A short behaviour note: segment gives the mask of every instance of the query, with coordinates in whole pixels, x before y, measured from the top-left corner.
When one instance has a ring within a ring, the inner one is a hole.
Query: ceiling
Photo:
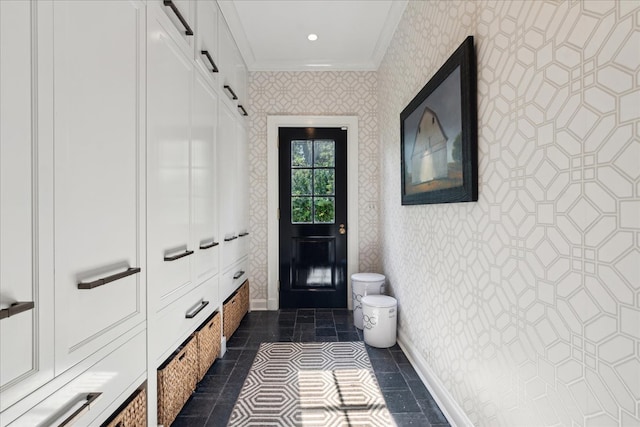
[[[217,0],[249,70],[256,71],[361,70],[376,70],[381,62],[408,0]],[[311,33],[317,34],[318,40],[312,42],[306,38]]]

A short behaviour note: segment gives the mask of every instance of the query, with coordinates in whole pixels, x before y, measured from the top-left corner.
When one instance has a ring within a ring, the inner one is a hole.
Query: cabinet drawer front
[[[150,335],[150,350],[155,360],[159,363],[164,360],[219,307],[218,288],[218,276],[206,281],[162,310],[151,324]]]
[[[80,375],[10,424],[10,427],[44,425],[58,425],[68,418],[85,403],[89,394],[100,394],[85,413],[77,417],[74,425],[98,425],[109,417],[112,411],[118,408],[122,403],[119,399],[124,400],[142,380],[146,369],[145,349],[146,339],[146,334],[141,332],[128,341]]]
[[[225,273],[223,275],[221,279],[220,290],[220,300],[224,301],[234,292],[239,288],[248,277],[248,272],[249,262],[247,258],[235,264]]]

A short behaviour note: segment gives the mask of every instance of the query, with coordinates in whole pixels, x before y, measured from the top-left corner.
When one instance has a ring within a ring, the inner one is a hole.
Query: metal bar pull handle
[[[214,241],[209,242],[211,243],[201,244],[200,244],[199,248],[200,250],[204,250],[212,248],[219,245],[219,243]]]
[[[76,410],[71,414],[60,424],[57,426],[60,427],[69,426],[76,422],[79,417],[86,413],[101,395],[102,393],[98,392],[96,393],[88,393],[85,399],[85,403]]]
[[[242,105],[238,105],[238,110],[240,110],[241,114],[244,116],[248,116],[248,114],[246,110]]]
[[[186,250],[185,252],[177,254],[178,255],[168,256],[164,255],[164,261],[168,261],[169,262],[174,261],[179,259],[193,254],[194,252],[195,251]]]
[[[249,235],[249,232],[243,232],[239,234],[239,237],[244,237]]]
[[[217,73],[220,71],[219,70],[213,59],[210,54],[207,50],[201,50],[201,54],[205,56],[212,66],[212,73]]]
[[[228,242],[234,240],[238,238],[238,236],[233,235],[235,236],[229,237],[224,239],[225,242]]]
[[[233,100],[238,100],[238,98],[234,91],[233,90],[229,85],[223,85],[224,89],[227,91],[227,95]]]
[[[141,268],[129,268],[125,271],[118,273],[102,278],[89,282],[81,282],[77,284],[78,289],[93,289],[97,287],[102,286],[106,284],[141,272]]]
[[[35,305],[33,301],[27,302],[16,302],[12,304],[7,308],[0,310],[0,319],[7,318],[19,314],[19,313],[33,309]]]
[[[197,308],[192,311],[185,314],[185,318],[190,319],[196,317],[198,313],[204,309],[209,303],[209,301],[206,301],[202,300]]]
[[[164,0],[164,6],[166,6],[170,7],[179,20],[181,22],[185,29],[185,34],[188,36],[193,36],[194,34],[191,28],[185,18],[184,18],[175,4],[172,0]]]
[[[239,278],[246,273],[244,272],[246,271],[241,271],[243,270],[236,272],[233,277],[234,281],[235,280]]]

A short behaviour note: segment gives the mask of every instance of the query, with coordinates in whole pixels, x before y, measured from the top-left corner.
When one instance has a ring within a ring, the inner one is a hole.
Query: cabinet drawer
[[[220,300],[224,301],[243,284],[248,277],[248,271],[249,263],[247,257],[245,259],[235,264],[222,276],[220,286]]]
[[[152,324],[150,332],[150,345],[152,353],[156,361],[162,361],[192,333],[219,307],[218,290],[218,276],[206,281],[162,310]]]
[[[99,424],[110,416],[143,379],[146,367],[145,350],[146,334],[141,332],[60,389],[38,404],[12,423],[12,427],[22,426],[29,427],[39,425],[60,425],[77,412],[74,425],[81,426]]]

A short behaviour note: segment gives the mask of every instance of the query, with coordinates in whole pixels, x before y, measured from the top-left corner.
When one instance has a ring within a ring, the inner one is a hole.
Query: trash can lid
[[[362,298],[362,304],[367,305],[371,307],[382,308],[387,308],[396,307],[397,303],[396,299],[392,297],[383,295],[367,295]]]
[[[351,279],[355,281],[366,282],[378,282],[383,281],[385,280],[385,276],[381,274],[373,273],[356,273],[351,275]]]

